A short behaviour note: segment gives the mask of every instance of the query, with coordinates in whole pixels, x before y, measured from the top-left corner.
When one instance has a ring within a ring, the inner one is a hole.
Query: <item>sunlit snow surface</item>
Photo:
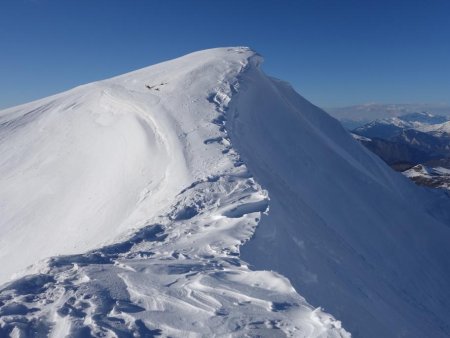
[[[236,336],[348,337],[338,321],[318,308],[311,307],[294,289],[287,279],[274,272],[251,270],[239,257],[239,246],[251,237],[262,214],[268,210],[269,196],[255,181],[231,145],[225,128],[226,112],[230,99],[239,89],[239,75],[261,62],[258,55],[246,48],[211,50],[197,53],[108,80],[90,84],[32,103],[2,111],[0,115],[0,228],[2,232],[0,239],[0,281],[4,283],[0,295],[0,336],[27,337],[70,337]]]
[[[98,337],[211,336],[259,337],[349,337],[341,325],[356,337],[448,337],[450,333],[450,204],[447,197],[421,189],[391,169],[352,138],[337,122],[297,94],[287,83],[265,76],[259,67],[262,58],[247,48],[222,48],[200,52],[105,81],[98,82],[0,113],[0,258],[0,282],[5,283],[0,290],[0,336]]]

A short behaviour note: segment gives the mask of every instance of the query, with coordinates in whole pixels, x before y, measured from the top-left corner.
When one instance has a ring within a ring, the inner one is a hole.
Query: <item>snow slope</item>
[[[239,86],[238,76],[250,68],[257,67],[261,58],[247,48],[225,48],[200,52],[108,80],[90,84],[35,102],[0,112],[0,180],[1,282],[14,278],[0,288],[0,336],[76,337],[231,336],[349,337],[339,322],[319,308],[313,308],[296,292],[287,279],[274,272],[251,270],[239,257],[239,246],[251,237],[262,213],[268,209],[268,194],[253,179],[239,156],[231,146],[224,126],[228,104]]]
[[[268,216],[263,217],[253,238],[241,249],[241,257],[259,269],[274,269],[288,277],[295,288],[313,304],[319,304],[338,318],[353,335],[359,337],[447,337],[450,333],[450,269],[450,229],[436,209],[430,212],[428,202],[445,210],[449,210],[448,197],[442,202],[437,195],[418,188],[398,173],[394,172],[378,158],[358,144],[335,120],[300,96],[287,83],[266,77],[259,69],[252,68],[242,76],[243,87],[230,107],[231,141],[258,182],[270,193],[270,210]]]
[[[226,48],[204,51],[101,82],[91,84],[42,100],[1,112],[0,185],[3,281],[29,264],[42,260],[0,289],[0,335],[9,335],[92,336],[241,336],[349,337],[339,321],[319,308],[334,314],[355,337],[447,337],[450,332],[450,271],[450,228],[444,222],[450,202],[411,183],[362,147],[333,119],[298,95],[288,84],[268,77],[258,68],[262,58],[247,48]]]

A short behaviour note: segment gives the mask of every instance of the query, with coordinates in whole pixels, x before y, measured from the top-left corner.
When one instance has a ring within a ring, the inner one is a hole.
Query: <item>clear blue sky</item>
[[[264,70],[269,74],[291,82],[300,93],[315,104],[326,107],[372,102],[394,103],[425,102],[450,102],[450,0],[373,0],[309,0],[287,1],[140,0],[0,0],[0,109],[59,92],[80,84],[110,77],[197,50],[221,46],[248,45],[265,56]]]

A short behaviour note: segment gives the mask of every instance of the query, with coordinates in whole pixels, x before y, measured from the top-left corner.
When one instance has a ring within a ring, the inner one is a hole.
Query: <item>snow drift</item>
[[[286,83],[265,76],[259,68],[261,57],[247,48],[223,48],[199,52],[111,79],[90,84],[44,99],[0,112],[0,260],[1,264],[0,331],[2,335],[83,336],[196,336],[227,335],[323,337],[349,337],[334,314],[354,336],[369,337],[424,336],[443,337],[449,334],[450,229],[444,224],[445,211],[427,208],[431,205],[448,206],[447,202],[418,188],[394,172],[358,144],[333,119],[295,93]]]

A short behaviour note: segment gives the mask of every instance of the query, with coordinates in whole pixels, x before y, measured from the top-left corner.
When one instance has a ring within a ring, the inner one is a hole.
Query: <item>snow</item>
[[[450,121],[448,122],[447,122],[436,124],[428,125],[424,125],[419,128],[417,128],[419,131],[437,134],[438,135],[446,134],[450,134]]]
[[[353,129],[361,134],[365,134],[373,128],[378,128],[383,125],[387,127],[396,127],[400,129],[412,129],[426,133],[429,133],[435,136],[446,136],[450,135],[450,121],[448,116],[440,115],[435,115],[425,112],[420,113],[411,113],[395,117],[389,117],[375,120]]]
[[[365,121],[372,121],[378,119],[383,119],[405,115],[427,114],[431,117],[433,115],[443,115],[449,117],[450,115],[450,105],[444,103],[430,104],[423,103],[409,104],[392,104],[370,103],[365,104],[345,107],[331,108],[326,110],[334,117],[340,120]]]
[[[266,77],[259,69],[251,69],[240,79],[246,85],[231,102],[230,115],[231,142],[258,182],[270,193],[270,209],[268,215],[263,217],[253,238],[241,248],[241,257],[257,269],[273,269],[287,277],[299,293],[314,305],[323,307],[343,322],[344,327],[358,337],[392,337],[396,336],[421,337],[445,337],[449,335],[450,290],[446,286],[450,279],[449,250],[450,230],[447,219],[438,219],[436,210],[430,211],[428,203],[439,205],[438,196],[419,188],[399,174],[394,172],[378,158],[356,142],[335,120],[300,96],[287,83]],[[448,198],[444,197],[440,210],[449,210]]]
[[[431,177],[430,168],[427,167],[419,164],[403,172],[403,174],[407,177],[411,178],[416,177],[424,177],[429,178]]]
[[[239,247],[252,236],[263,212],[268,210],[269,196],[252,177],[231,144],[224,125],[230,100],[239,87],[238,77],[249,68],[257,67],[261,57],[246,48],[225,48],[200,52],[111,79],[86,85],[52,97],[3,111],[0,115],[1,231],[1,282],[11,281],[0,287],[0,336],[33,332],[43,336],[171,336],[241,336],[350,337],[339,321],[317,307],[313,307],[297,293],[288,280],[277,272],[252,270],[239,257]]]
[[[414,180],[419,184],[431,187],[450,190],[450,169],[441,167],[430,167],[420,164],[402,172],[402,174],[409,178]]]
[[[42,100],[0,112],[0,180],[1,282],[8,282],[0,288],[0,336],[36,332],[44,336],[176,336],[349,337],[351,332],[356,337],[445,337],[449,335],[450,301],[450,262],[448,201],[409,182],[356,142],[335,120],[297,94],[288,84],[266,76],[260,69],[261,57],[246,47],[205,50],[111,79],[86,85]]]
[[[432,168],[438,173],[444,175],[450,175],[450,169],[441,167],[435,167],[437,168]]]
[[[368,142],[372,141],[370,140],[372,139],[359,135],[358,135],[354,133],[350,133],[351,136],[356,140]]]

